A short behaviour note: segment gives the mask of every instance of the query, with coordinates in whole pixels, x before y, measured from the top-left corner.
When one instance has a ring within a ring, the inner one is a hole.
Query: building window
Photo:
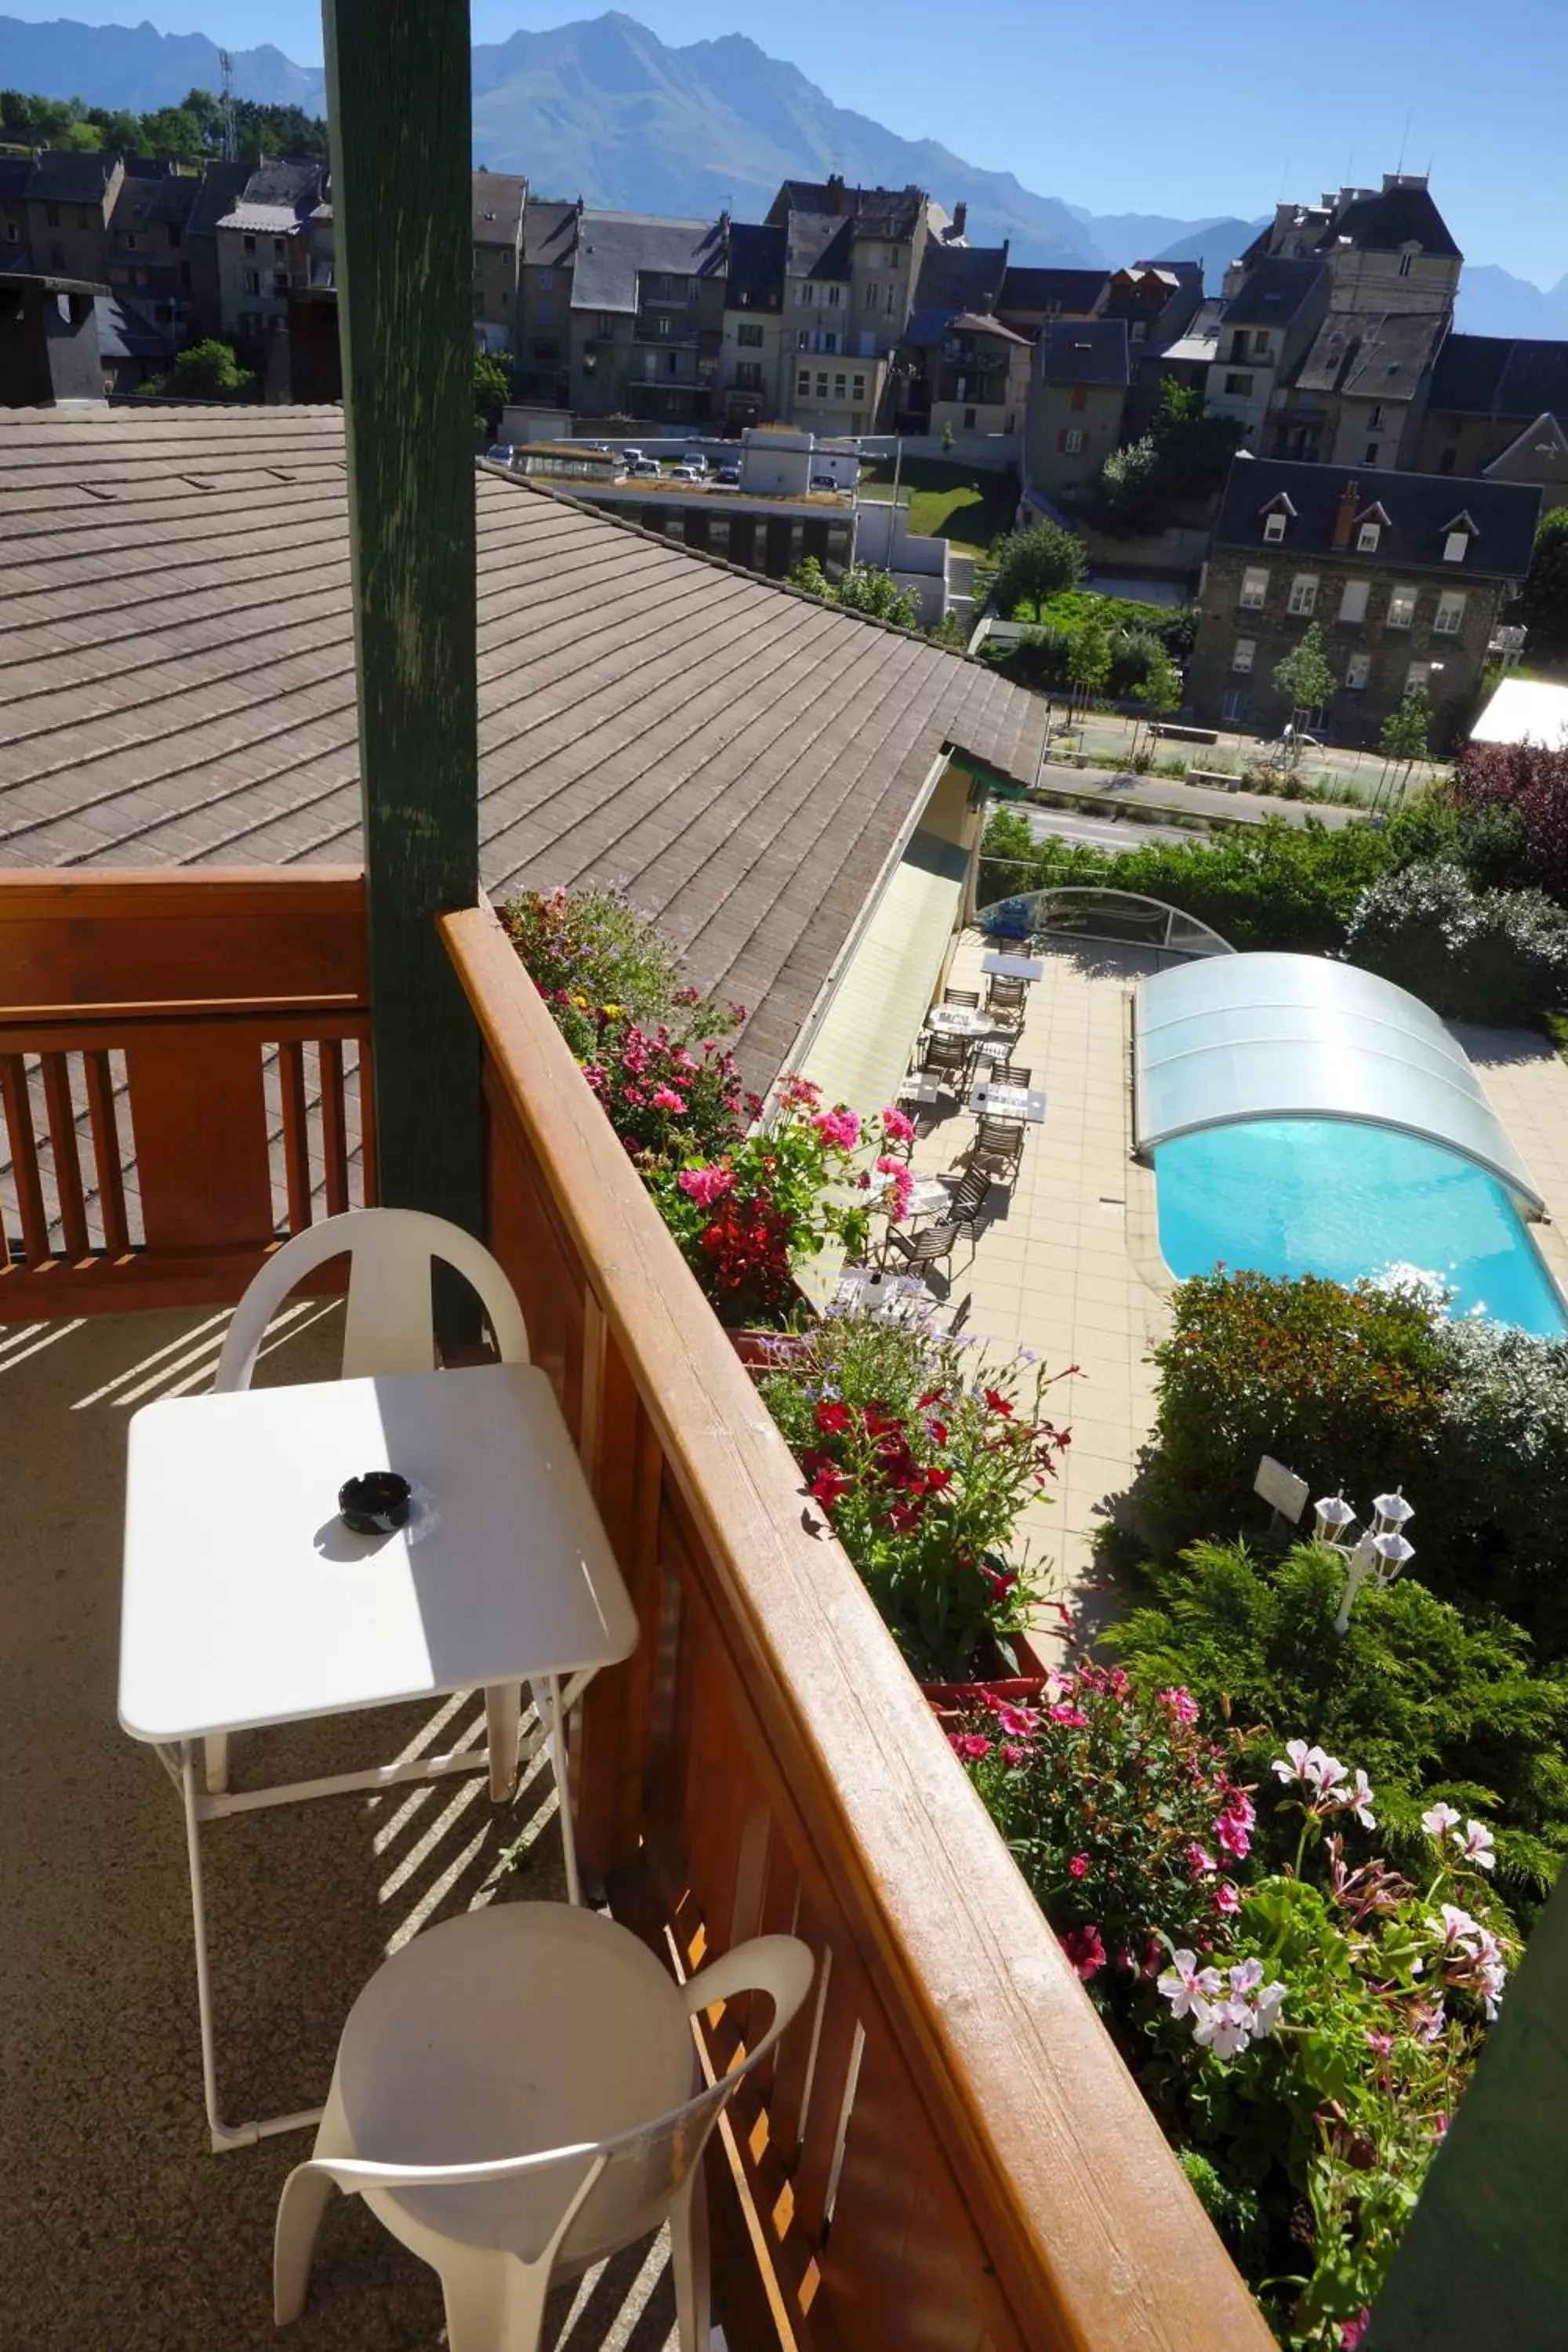
[[[8,243],[16,244],[20,242],[20,228],[15,222],[8,222],[5,226],[5,236]]]
[[[1225,380],[1225,391],[1227,395],[1241,397],[1250,397],[1254,388],[1254,377],[1249,373],[1228,373]]]
[[[1058,433],[1058,447],[1060,454],[1076,455],[1082,453],[1085,444],[1085,435],[1081,429],[1072,428],[1061,428]]]
[[[127,251],[133,251],[138,249],[138,240],[135,232],[127,232],[123,239],[124,247]]]
[[[1310,617],[1314,612],[1320,579],[1315,575],[1303,574],[1294,577],[1288,603],[1289,614],[1300,617]]]
[[[531,346],[534,361],[542,364],[555,364],[559,359],[559,344],[552,339],[535,339]]]
[[[834,396],[836,401],[842,402],[847,398],[847,379],[844,373],[836,373],[834,377]]]
[[[1375,521],[1367,521],[1360,524],[1356,543],[1358,551],[1373,552],[1378,549],[1381,534],[1381,525]]]
[[[1407,696],[1415,692],[1425,692],[1428,686],[1432,666],[1428,661],[1417,660],[1408,664],[1403,692]]]
[[[177,250],[181,247],[183,233],[182,228],[178,224],[169,224],[167,229],[167,242],[170,249]]]
[[[868,281],[863,290],[862,298],[863,307],[874,311],[878,305],[879,295],[879,287],[877,280]]]
[[[1457,448],[1452,446],[1444,447],[1440,453],[1437,471],[1443,475],[1452,475],[1455,469],[1458,453]]]
[[[1269,574],[1265,568],[1248,568],[1243,574],[1237,603],[1245,610],[1262,610],[1266,603]]]
[[[826,400],[828,394],[828,374],[825,372],[819,372],[816,376],[816,397],[820,400]]]
[[[1247,698],[1246,690],[1240,688],[1231,688],[1225,692],[1222,706],[1222,720],[1227,724],[1237,724],[1245,719],[1247,705]]]
[[[975,408],[972,406],[966,406],[963,411],[963,425],[966,430],[975,429],[977,413]]]
[[[837,331],[822,331],[820,350],[826,355],[837,355],[838,349],[838,337]]]
[[[46,207],[46,225],[50,227],[58,227],[61,223],[58,204],[47,204]]]
[[[852,381],[852,395],[857,402],[865,398],[866,380],[863,374],[856,373]]]
[[[1371,667],[1371,656],[1365,653],[1356,653],[1350,656],[1346,671],[1344,683],[1348,690],[1358,692],[1365,688],[1369,681]]]
[[[274,258],[282,260],[286,256],[286,247],[284,240],[280,238],[274,238],[273,243]]]
[[[797,374],[796,391],[799,397],[808,397],[810,394],[811,377],[809,371],[800,370]]]
[[[897,271],[902,267],[901,248],[896,246],[890,246],[884,248],[883,268]]]
[[[762,348],[764,339],[764,332],[761,324],[742,322],[737,329],[737,343],[742,347]]]
[[[1370,582],[1354,580],[1346,582],[1342,591],[1338,620],[1341,625],[1354,625],[1364,622],[1370,592]]]
[[[243,240],[243,248],[246,254],[254,255],[257,249],[257,241],[255,236],[251,235],[246,235]]]
[[[247,269],[243,272],[242,280],[242,289],[246,295],[258,296],[260,290],[260,280],[259,272],[255,269]]]
[[[1231,665],[1232,671],[1240,674],[1250,674],[1253,668],[1256,653],[1256,640],[1249,638],[1238,638],[1234,645]]]
[[[763,369],[759,362],[742,362],[736,365],[734,381],[738,389],[754,391],[763,390]]]
[[[797,348],[804,351],[810,349],[810,332],[807,329],[797,330]]]
[[[542,325],[552,324],[552,310],[551,301],[542,300],[535,305],[536,323]]]
[[[1433,625],[1435,633],[1448,635],[1458,635],[1462,627],[1467,600],[1462,592],[1444,592],[1440,594]]]
[[[1075,412],[1082,412],[1087,408],[1088,388],[1083,384],[1077,384],[1072,387],[1070,401],[1070,407]]]
[[[1380,444],[1375,441],[1371,441],[1366,444],[1363,462],[1369,467],[1375,467],[1379,464]]]
[[[600,312],[596,319],[596,333],[599,339],[612,339],[615,331],[615,318],[613,314]],[[542,315],[547,319],[549,315],[549,306],[544,304],[542,308]]]
[[[548,289],[553,287],[554,273],[552,268],[541,268],[538,276],[538,282],[541,289]]]
[[[842,306],[844,289],[838,283],[832,283],[827,286],[826,294],[827,307],[836,308]]]
[[[1389,629],[1408,630],[1413,625],[1418,592],[1414,586],[1396,585],[1391,592],[1385,624]]]
[[[667,373],[672,376],[677,375],[679,363],[678,354],[671,352],[667,356],[666,368]]]
[[[1444,549],[1444,562],[1462,562],[1467,556],[1469,536],[1468,532],[1462,529],[1450,531],[1446,538]]]
[[[662,339],[668,339],[671,332],[671,321],[668,314],[660,314],[656,320],[657,335]]]
[[[1278,509],[1267,516],[1265,521],[1264,539],[1267,543],[1276,544],[1283,541],[1286,530],[1287,518],[1284,512]]]
[[[57,242],[51,244],[49,250],[49,260],[51,268],[63,271],[66,266],[65,250],[62,244]]]
[[[896,315],[898,288],[890,282],[886,289],[886,300],[885,307],[888,316]]]
[[[272,284],[272,291],[274,298],[284,298],[289,293],[290,281],[287,270],[280,270],[273,272]]]
[[[1414,256],[1409,251],[1400,255],[1398,268],[1398,274],[1402,277],[1409,277],[1412,273]]]

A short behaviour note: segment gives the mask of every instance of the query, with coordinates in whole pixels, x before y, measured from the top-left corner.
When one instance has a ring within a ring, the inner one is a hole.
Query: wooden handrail
[[[975,2279],[974,2343],[995,2332],[1032,2352],[1263,2352],[1272,2340],[1038,1909],[943,1739],[847,1558],[804,1503],[797,1469],[496,920],[483,907],[442,918],[442,932],[483,1036],[492,1087],[542,1173],[552,1212],[588,1277],[581,1338],[585,1357],[600,1327],[626,1368],[692,1539],[688,1562],[768,1751],[757,1769],[787,1796],[849,1926],[854,1955],[881,2002],[906,2087],[935,2126],[1005,2310],[995,2331]],[[853,2265],[857,2248],[835,2235],[831,2264]],[[904,2340],[889,2311],[888,2343]]]

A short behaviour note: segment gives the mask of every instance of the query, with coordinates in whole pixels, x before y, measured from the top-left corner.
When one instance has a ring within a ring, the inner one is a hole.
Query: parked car
[[[626,464],[627,477],[635,478],[661,478],[662,469],[658,461],[645,456],[638,455]]]
[[[682,464],[695,470],[700,477],[706,477],[709,470],[709,462],[705,452],[700,449],[688,449],[684,454]]]
[[[738,487],[741,480],[741,470],[739,465],[731,462],[721,465],[717,470],[715,479],[719,485],[728,487]]]
[[[621,453],[623,462],[629,470],[634,470],[639,466],[646,462],[646,453],[640,446],[626,446]]]
[[[837,477],[829,473],[814,473],[810,478],[810,488],[814,490],[839,491],[843,487]]]
[[[679,462],[670,469],[668,478],[675,480],[695,483],[703,483],[707,479],[705,471],[687,462]]]
[[[485,453],[488,462],[510,467],[514,458],[514,450],[511,445],[496,444],[490,446]]]

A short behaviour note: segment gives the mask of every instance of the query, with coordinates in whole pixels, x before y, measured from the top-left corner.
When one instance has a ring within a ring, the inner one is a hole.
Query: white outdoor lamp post
[[[1381,1590],[1392,1582],[1414,1555],[1415,1548],[1402,1532],[1415,1511],[1398,1490],[1374,1497],[1373,1520],[1352,1548],[1344,1538],[1344,1532],[1358,1516],[1342,1495],[1321,1499],[1315,1506],[1314,1539],[1345,1559],[1348,1578],[1333,1628],[1342,1636],[1347,1632],[1354,1599],[1366,1577],[1373,1573]]]

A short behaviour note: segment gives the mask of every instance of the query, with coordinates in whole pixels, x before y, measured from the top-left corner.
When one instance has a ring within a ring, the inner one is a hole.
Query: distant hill
[[[1151,257],[1161,261],[1199,261],[1204,264],[1205,292],[1218,294],[1227,266],[1243,253],[1271,216],[1249,223],[1233,216],[1205,224],[1165,247]]]
[[[1474,334],[1536,339],[1568,339],[1568,278],[1550,293],[1497,266],[1465,263],[1456,309],[1456,323],[1460,331]]]
[[[162,35],[151,25],[90,26],[66,19],[32,23],[0,15],[0,86],[58,99],[79,97],[89,105],[147,111],[177,103],[194,87],[219,90],[221,79],[218,47],[203,35]],[[236,95],[270,104],[295,104],[316,115],[324,111],[324,75],[321,68],[297,66],[275,47],[234,51]]]

